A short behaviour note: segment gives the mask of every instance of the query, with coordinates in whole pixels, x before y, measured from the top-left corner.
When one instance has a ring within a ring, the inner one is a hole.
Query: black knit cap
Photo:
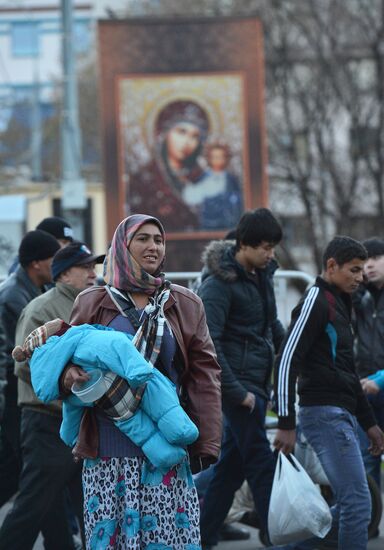
[[[378,237],[373,237],[366,240],[362,243],[366,249],[368,254],[368,258],[384,255],[384,240]]]
[[[53,281],[56,281],[60,274],[74,266],[79,266],[90,263],[103,263],[106,254],[98,255],[94,255],[84,242],[74,241],[65,247],[60,249],[54,256],[51,268]]]
[[[24,267],[31,263],[32,261],[43,260],[53,257],[60,248],[60,245],[56,238],[47,232],[42,230],[33,230],[26,233],[21,242],[18,250],[20,264]]]
[[[36,226],[36,229],[44,230],[52,235],[58,239],[64,239],[69,241],[73,241],[73,232],[72,228],[68,222],[62,218],[54,216],[45,218]]]

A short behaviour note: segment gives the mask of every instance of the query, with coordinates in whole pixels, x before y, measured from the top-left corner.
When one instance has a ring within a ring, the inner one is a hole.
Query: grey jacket
[[[68,323],[76,296],[82,291],[76,289],[69,285],[58,282],[55,287],[47,292],[31,301],[24,309],[18,321],[15,340],[17,345],[22,345],[25,339],[30,333],[30,332],[48,321],[59,317]],[[22,363],[15,363],[15,373],[18,378],[18,404],[26,407],[40,410],[40,412],[61,414],[61,402],[55,401],[48,404],[43,404],[36,396],[32,388],[31,382],[29,365],[27,361]]]

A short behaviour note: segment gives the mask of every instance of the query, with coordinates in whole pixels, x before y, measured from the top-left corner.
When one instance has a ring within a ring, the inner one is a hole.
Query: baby
[[[184,460],[187,455],[185,447],[195,441],[198,436],[198,429],[181,407],[174,384],[159,371],[143,358],[134,345],[128,334],[99,325],[88,325],[72,326],[59,319],[55,319],[36,329],[27,337],[22,347],[16,347],[12,354],[16,361],[30,360],[31,379],[34,390],[38,398],[45,402],[63,397],[63,419],[60,434],[65,443],[72,446],[76,443],[84,407],[95,406],[101,407],[119,429],[141,448],[153,466],[166,470]],[[85,403],[73,394],[63,396],[59,382],[68,363],[79,365],[86,373],[98,367],[103,373],[107,389],[105,394],[93,403]]]

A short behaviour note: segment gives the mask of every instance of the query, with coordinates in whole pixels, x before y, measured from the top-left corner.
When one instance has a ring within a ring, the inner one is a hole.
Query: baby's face
[[[227,156],[224,150],[220,148],[214,148],[210,150],[208,161],[210,166],[212,170],[217,171],[223,171],[226,167],[228,162],[227,157]]]

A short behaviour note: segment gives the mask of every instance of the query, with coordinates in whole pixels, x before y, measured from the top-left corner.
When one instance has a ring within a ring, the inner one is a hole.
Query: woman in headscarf
[[[162,219],[167,231],[194,230],[199,229],[199,218],[196,210],[190,207],[185,200],[184,194],[186,189],[197,182],[202,176],[204,171],[199,162],[202,150],[209,128],[209,120],[204,110],[196,102],[179,100],[169,103],[160,113],[155,124],[155,146],[152,160],[129,178],[129,203],[135,211],[145,205],[146,210],[157,215]]]
[[[132,334],[139,333],[135,339],[139,351],[176,385],[182,405],[199,430],[199,439],[188,449],[190,458],[166,472],[155,469],[145,457],[141,449],[132,443],[101,410],[89,409],[84,414],[79,436],[74,452],[78,455],[93,458],[84,462],[83,476],[87,548],[108,548],[138,550],[144,548],[171,548],[175,550],[194,550],[200,548],[199,517],[199,503],[191,474],[200,471],[216,461],[220,450],[221,419],[220,371],[206,323],[204,309],[200,300],[192,291],[166,281],[162,272],[165,255],[165,234],[161,221],[149,216],[137,214],[124,219],[117,227],[104,263],[105,286],[91,288],[80,294],[75,303],[70,324],[97,323]],[[74,382],[85,376],[80,367],[70,366],[62,374],[61,383],[68,391]]]

